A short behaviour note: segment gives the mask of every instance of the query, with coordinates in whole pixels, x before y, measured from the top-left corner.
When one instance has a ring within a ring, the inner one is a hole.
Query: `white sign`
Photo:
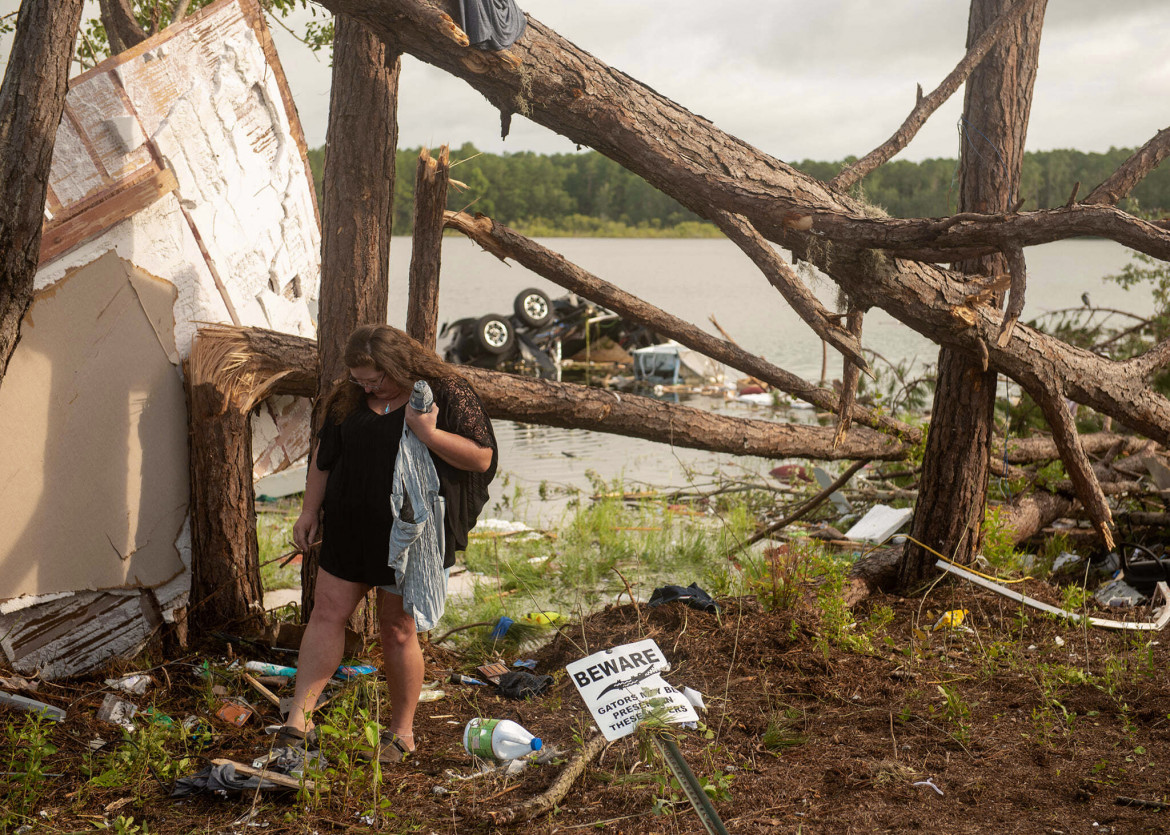
[[[598,652],[567,665],[567,670],[607,741],[613,741],[633,732],[637,724],[652,707],[660,707],[669,722],[675,723],[699,721],[693,706],[683,693],[664,681],[660,674],[669,670],[670,666],[654,640],[647,639]]]

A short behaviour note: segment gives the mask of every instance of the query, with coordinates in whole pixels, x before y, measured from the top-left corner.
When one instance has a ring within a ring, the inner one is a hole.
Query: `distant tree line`
[[[596,152],[545,155],[528,152],[509,154],[480,153],[470,142],[451,152],[451,177],[467,187],[450,189],[448,208],[483,213],[519,231],[538,236],[673,237],[718,236],[718,230],[635,175]],[[866,201],[897,217],[937,217],[955,212],[958,164],[955,159],[930,159],[920,162],[895,160],[872,173],[857,188]],[[1027,210],[1065,205],[1076,182],[1081,182],[1079,197],[1083,197],[1132,153],[1132,149],[1111,148],[1106,154],[1059,150],[1027,153],[1016,192]],[[394,216],[394,234],[409,234],[412,227],[414,181],[419,148],[398,150]],[[1164,166],[1148,176],[1122,205],[1126,209],[1163,210],[1170,208],[1170,166]],[[799,161],[793,166],[826,181],[856,158],[851,157],[841,162]],[[322,194],[323,147],[309,151],[319,202]]]

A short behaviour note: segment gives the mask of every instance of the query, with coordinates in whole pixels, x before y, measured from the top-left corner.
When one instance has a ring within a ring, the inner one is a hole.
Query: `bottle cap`
[[[541,750],[542,746],[542,742],[541,738],[533,738],[530,743],[531,749],[535,751]]]

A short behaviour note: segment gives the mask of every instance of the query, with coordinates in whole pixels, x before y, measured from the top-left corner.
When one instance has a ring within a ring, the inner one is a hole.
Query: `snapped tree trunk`
[[[313,412],[312,438],[322,424],[324,401],[335,383],[345,376],[344,347],[349,335],[358,325],[386,322],[389,290],[389,254],[392,226],[397,127],[396,108],[401,55],[388,48],[359,21],[344,15],[336,16],[330,108],[324,176],[324,203],[322,215],[322,269],[318,324],[318,395]],[[318,558],[315,548],[302,562],[302,611],[306,618],[312,607]],[[361,634],[372,634],[377,621],[369,599],[355,613],[350,625]]]
[[[205,631],[228,628],[258,629],[265,622],[260,577],[254,494],[252,490],[252,458],[250,410],[239,408],[224,388],[212,382],[193,383],[191,364],[197,362],[198,343],[184,369],[189,417],[190,503],[193,555],[190,599],[187,618],[188,626]]]
[[[960,563],[969,563],[980,547],[988,481],[997,374],[969,353],[945,346],[940,350],[936,388],[911,536]],[[960,176],[960,212],[1005,212],[1017,199],[1045,2],[1041,2],[1013,26],[972,73],[966,84]],[[935,556],[909,539],[898,568],[901,587],[912,587],[932,570]],[[972,44],[1008,8],[1013,0],[972,0],[967,43]],[[996,277],[1009,272],[1005,256],[997,254],[957,264],[964,274]],[[993,295],[996,308],[1003,296]]]
[[[57,129],[63,113],[73,44],[82,14],[82,0],[26,0],[20,5],[12,47],[0,93],[0,384],[19,338],[20,324],[32,300],[34,279],[38,262],[47,186]]]
[[[406,332],[426,347],[434,350],[437,337],[438,302],[444,217],[449,179],[449,148],[444,144],[437,159],[431,157],[429,150],[424,147],[420,152],[416,175],[414,220],[412,238],[412,257],[410,265]]]

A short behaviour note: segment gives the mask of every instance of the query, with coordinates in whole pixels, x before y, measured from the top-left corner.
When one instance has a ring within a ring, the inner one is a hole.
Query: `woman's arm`
[[[438,407],[436,403],[429,412],[421,413],[408,404],[406,408],[406,423],[418,438],[435,454],[452,466],[462,470],[474,472],[486,472],[491,464],[493,452],[490,447],[481,446],[472,439],[437,428]]]
[[[308,552],[309,547],[315,543],[319,528],[319,514],[323,502],[328,475],[328,471],[319,469],[316,464],[319,442],[312,451],[307,469],[307,479],[301,513],[293,527],[294,544],[303,554]]]

